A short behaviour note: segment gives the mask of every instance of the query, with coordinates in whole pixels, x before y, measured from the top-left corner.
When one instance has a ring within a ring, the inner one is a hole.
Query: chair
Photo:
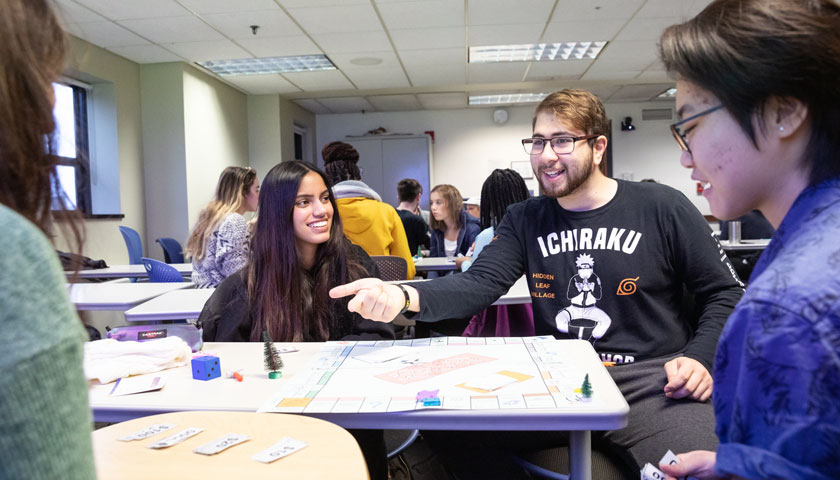
[[[407,280],[408,269],[406,260],[404,258],[397,256],[370,256],[376,264],[380,273],[379,278],[384,281],[398,281]]]
[[[180,272],[174,267],[163,262],[145,257],[142,257],[142,262],[146,270],[149,274],[149,282],[156,283],[162,283],[183,282],[183,278]]]
[[[157,238],[156,241],[163,250],[165,261],[166,264],[179,263],[184,263],[184,256],[182,247],[178,241],[172,238],[167,237]]]
[[[133,265],[138,265],[142,263],[143,252],[141,239],[138,233],[133,229],[123,226],[119,226],[119,229],[125,241],[129,256],[129,263]]]

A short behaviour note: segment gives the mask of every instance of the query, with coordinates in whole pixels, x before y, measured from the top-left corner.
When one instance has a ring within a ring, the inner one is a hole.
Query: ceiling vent
[[[672,120],[672,109],[668,108],[661,108],[659,109],[642,109],[642,120]]]

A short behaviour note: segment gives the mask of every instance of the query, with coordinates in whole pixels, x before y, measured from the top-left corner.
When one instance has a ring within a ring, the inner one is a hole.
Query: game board
[[[297,373],[266,401],[259,411],[297,413],[348,413],[405,411],[428,408],[461,409],[555,408],[587,402],[593,406],[600,404],[597,384],[592,384],[593,396],[585,399],[579,391],[587,372],[578,370],[563,346],[564,342],[550,337],[502,338],[438,337],[422,339],[368,342],[328,342],[303,371]],[[440,403],[418,401],[418,392],[437,390]]]

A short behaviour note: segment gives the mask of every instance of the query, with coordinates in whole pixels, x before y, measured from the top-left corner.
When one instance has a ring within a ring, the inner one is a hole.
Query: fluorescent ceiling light
[[[675,87],[667,89],[658,95],[657,94],[657,98],[671,98],[675,97],[677,91],[676,87]]]
[[[249,58],[243,59],[215,60],[197,63],[203,67],[221,76],[236,75],[248,75],[329,70],[337,69],[335,65],[324,55],[312,55],[277,57]]]
[[[529,103],[536,103],[542,101],[549,93],[516,93],[512,94],[482,95],[469,96],[469,105],[489,105],[506,104]]]
[[[571,42],[531,44],[485,46],[469,48],[469,63],[476,63],[534,61],[575,60],[596,58],[606,44],[606,41],[588,41],[584,42]]]

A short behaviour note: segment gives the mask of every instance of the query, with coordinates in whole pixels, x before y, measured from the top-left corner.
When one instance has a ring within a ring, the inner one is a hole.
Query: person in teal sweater
[[[67,42],[59,23],[46,0],[6,0],[0,3],[0,130],[0,225],[4,240],[0,255],[0,367],[0,461],[0,478],[53,479],[95,479],[91,434],[92,423],[82,365],[85,332],[68,299],[64,275],[53,247],[47,237],[51,232],[51,208],[55,205],[50,188],[55,182],[56,159],[51,134],[55,129],[52,108],[54,99],[52,85],[62,71]],[[70,212],[61,227],[77,252],[81,244],[81,235]]]

